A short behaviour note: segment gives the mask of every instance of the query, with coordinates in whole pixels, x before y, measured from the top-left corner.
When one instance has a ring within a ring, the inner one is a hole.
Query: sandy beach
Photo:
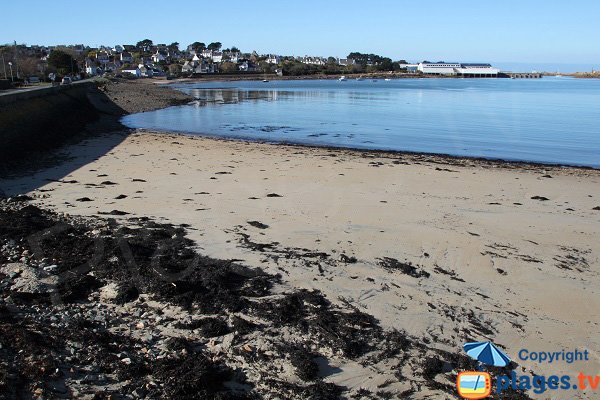
[[[160,346],[170,337],[202,344],[202,353],[243,372],[244,378],[227,379],[229,387],[252,389],[262,398],[454,398],[456,370],[468,368],[461,349],[465,341],[492,340],[509,354],[522,373],[550,375],[596,373],[600,368],[597,332],[600,301],[598,282],[600,222],[600,174],[598,170],[409,154],[332,149],[227,140],[145,131],[128,131],[113,124],[59,150],[59,161],[2,179],[0,186],[8,198],[2,206],[17,228],[22,220],[37,221],[42,214],[49,221],[67,221],[81,237],[116,238],[116,232],[124,232],[126,238],[157,228],[147,223],[162,223],[163,237],[215,261],[258,269],[268,275],[265,291],[245,296],[255,300],[238,307],[208,311],[168,294],[169,285],[182,285],[186,278],[152,280],[123,292],[125,276],[102,269],[91,273],[92,283],[73,282],[88,313],[103,309],[105,333],[144,343],[142,360],[169,358]],[[39,287],[31,293],[14,277],[39,274],[28,269],[30,229],[15,228],[4,240],[1,276],[19,301],[42,303]],[[69,387],[84,397],[100,390],[155,392],[149,381],[130,377],[131,368],[114,376],[110,385],[74,380]],[[585,362],[550,364],[516,359],[521,348],[536,351],[589,350],[592,358]],[[209,336],[203,329],[177,329],[197,318],[223,318],[230,324],[241,315],[262,327],[243,331],[226,326]],[[135,95],[112,94],[122,113],[161,107],[157,104],[129,104]],[[74,243],[73,257],[85,262],[90,247]],[[540,395],[515,391],[501,398],[549,398],[547,393]],[[127,252],[117,245],[101,264],[113,262]],[[297,361],[298,349],[309,349],[311,357]],[[35,268],[56,268],[43,259]],[[44,272],[41,281],[50,285],[54,278]],[[575,398],[591,398],[588,392],[575,392]],[[62,303],[51,312],[69,312]],[[296,300],[301,314],[289,311]],[[337,323],[318,322],[321,315]],[[318,313],[304,308],[319,304]],[[146,247],[160,246],[160,237]],[[151,275],[157,266],[148,260]],[[151,374],[160,381],[161,369]]]
[[[282,276],[284,288],[317,289],[333,302],[343,301],[376,318],[387,329],[401,329],[447,351],[456,352],[467,338],[479,340],[492,339],[513,355],[520,349],[555,350],[580,348],[595,349],[600,343],[593,333],[599,322],[598,268],[600,224],[600,173],[594,170],[517,165],[426,156],[360,152],[222,140],[138,131],[92,162],[80,162],[115,140],[112,136],[91,139],[69,148],[73,170],[63,176],[66,166],[45,170],[31,177],[17,178],[2,184],[10,194],[27,192],[35,198],[34,203],[60,213],[81,216],[109,215],[125,222],[132,217],[148,217],[161,222],[187,226],[187,233],[202,254],[221,259],[234,259]],[[372,389],[386,380],[388,371],[361,368],[357,365],[338,365],[341,369],[326,379],[354,390],[364,387]],[[575,363],[564,368],[533,363],[519,363],[522,367],[546,374],[568,373],[575,375],[583,366]],[[388,267],[392,259],[415,266],[416,273],[406,274]],[[584,368],[598,370],[600,362],[596,356]],[[30,191],[33,181],[40,186]]]

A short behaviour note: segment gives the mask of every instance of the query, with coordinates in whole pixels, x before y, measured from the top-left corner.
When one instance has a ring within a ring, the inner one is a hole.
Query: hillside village
[[[40,76],[43,80],[50,73],[78,76],[83,74],[87,77],[108,74],[121,74],[139,78],[161,76],[177,77],[205,74],[263,74],[296,75],[353,73],[408,70],[406,61],[393,62],[388,58],[372,54],[352,53],[346,58],[311,56],[286,56],[275,54],[259,54],[255,51],[251,52],[243,52],[235,47],[223,48],[220,42],[205,43],[195,42],[183,48],[178,43],[164,44],[154,44],[149,38],[133,44],[91,47],[83,45],[45,46],[8,45],[0,46],[0,57],[3,67],[0,72],[7,79],[11,77],[21,79],[33,76]],[[71,58],[61,65],[52,61],[52,53],[58,51],[68,54]],[[7,63],[11,64],[8,60],[13,60],[9,77]]]

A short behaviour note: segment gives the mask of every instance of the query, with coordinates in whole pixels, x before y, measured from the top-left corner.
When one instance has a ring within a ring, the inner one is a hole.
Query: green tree
[[[201,51],[206,49],[206,44],[202,42],[198,42],[196,41],[190,45],[193,50],[197,51]]]
[[[240,51],[237,47],[233,46],[234,47],[231,47],[230,51],[233,53],[239,53]]]
[[[216,51],[220,50],[222,46],[221,42],[213,42],[209,44],[207,48],[210,50]]]
[[[225,62],[221,64],[221,71],[224,73],[233,73],[238,72],[238,68],[236,64],[231,62]]]
[[[181,65],[177,64],[172,64],[168,67],[170,75],[178,75],[180,74],[182,69]]]
[[[383,58],[380,63],[379,65],[379,69],[382,71],[392,71],[393,69],[392,60],[389,58]]]
[[[49,56],[47,61],[50,66],[55,68],[60,75],[66,75],[72,73],[78,73],[79,69],[77,63],[72,56],[65,52],[60,50],[54,50]]]
[[[270,64],[265,61],[259,61],[258,65],[259,65],[260,70],[265,73],[273,73],[272,68],[271,64]]]
[[[144,40],[137,42],[136,47],[139,49],[143,48],[147,46],[151,46],[153,45],[153,41],[149,39],[144,39]]]

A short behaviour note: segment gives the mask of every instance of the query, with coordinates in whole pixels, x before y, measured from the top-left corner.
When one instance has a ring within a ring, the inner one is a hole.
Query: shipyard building
[[[423,74],[438,75],[459,76],[472,78],[481,77],[485,77],[494,78],[498,77],[499,69],[492,67],[491,64],[483,63],[451,63],[441,62],[435,63],[423,62],[418,64],[417,70],[422,72]]]

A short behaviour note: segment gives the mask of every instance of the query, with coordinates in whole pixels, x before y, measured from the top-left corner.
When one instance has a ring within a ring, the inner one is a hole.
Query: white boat
[[[390,78],[386,78],[383,80],[387,81],[391,81],[391,79]]]
[[[337,80],[342,81],[346,81],[347,80],[345,76],[342,76]]]
[[[362,81],[365,79],[361,76],[360,75],[359,77],[355,79],[358,81]]]

